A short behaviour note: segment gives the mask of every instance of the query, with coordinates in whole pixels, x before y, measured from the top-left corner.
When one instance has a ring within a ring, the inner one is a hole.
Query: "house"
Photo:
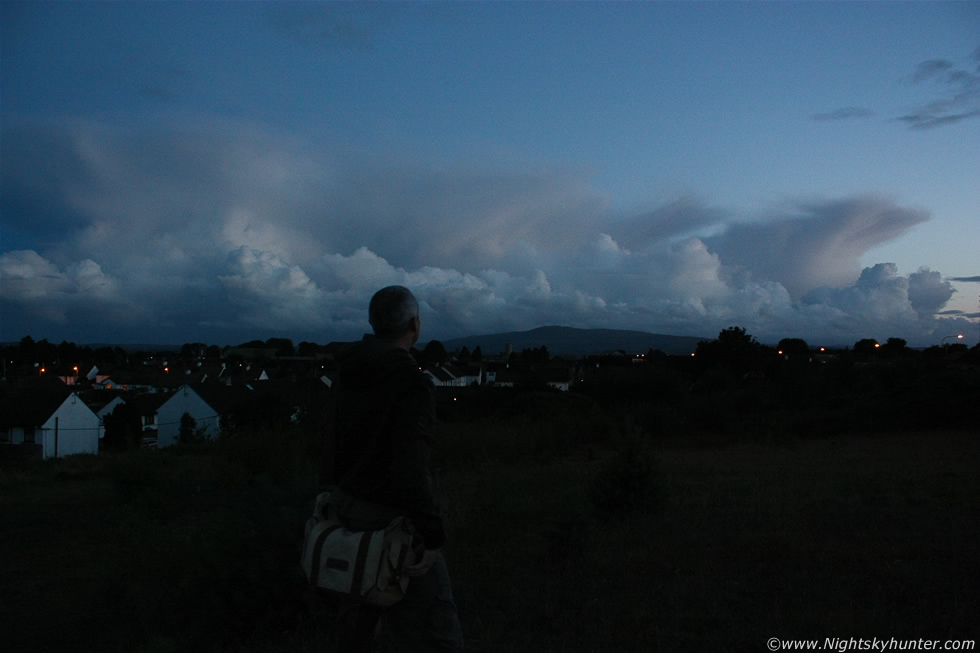
[[[474,384],[481,385],[482,371],[479,365],[472,365],[462,367],[448,363],[440,366],[432,365],[426,367],[423,371],[437,387],[467,387]]]
[[[105,417],[113,412],[117,406],[127,403],[123,396],[118,394],[108,398],[109,399],[105,403],[99,402],[99,406],[94,404],[92,406],[100,420],[104,421]]]
[[[110,390],[140,392],[158,392],[158,382],[159,374],[152,371],[144,371],[120,370],[108,375],[104,375],[101,381],[93,384],[93,388],[100,390]]]
[[[216,408],[207,403],[190,385],[184,384],[161,405],[157,412],[157,447],[163,447],[170,446],[176,443],[179,435],[182,418],[185,413],[190,415],[195,421],[196,428],[203,431],[205,438],[210,439],[216,437],[220,430],[220,415]]]
[[[213,384],[185,384],[181,386],[161,404],[156,412],[157,446],[162,447],[170,446],[176,443],[180,430],[182,419],[185,413],[194,419],[196,429],[202,431],[206,439],[214,439],[220,434],[222,415],[247,402],[253,391],[245,387],[231,387],[215,383]]]
[[[158,413],[160,408],[169,398],[168,396],[160,393],[140,393],[130,397],[127,401],[139,417],[144,435],[149,436],[156,435],[158,420]]]
[[[449,369],[459,381],[461,386],[467,387],[473,385],[481,385],[483,375],[482,364],[474,363],[463,365],[450,365]]]
[[[0,446],[18,447],[26,456],[44,459],[79,454],[98,454],[99,441],[103,434],[99,416],[89,408],[79,396],[58,380],[52,378],[53,384],[38,380],[12,387],[0,399]]]
[[[447,370],[442,366],[437,366],[433,365],[425,368],[423,372],[432,382],[436,387],[451,387],[459,385],[456,381],[455,377]]]

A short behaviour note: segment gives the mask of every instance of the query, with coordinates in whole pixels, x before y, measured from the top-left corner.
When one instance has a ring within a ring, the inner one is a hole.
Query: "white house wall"
[[[182,417],[186,413],[195,419],[197,429],[205,429],[205,436],[209,439],[216,437],[219,432],[219,417],[214,409],[209,405],[192,389],[188,386],[183,386],[160,407],[157,413],[157,447],[163,447],[170,446],[176,443]]]
[[[71,394],[43,425],[39,433],[34,437],[43,447],[42,452],[43,458],[60,457],[76,454],[98,454],[99,440],[101,435],[100,418],[75,394]]]

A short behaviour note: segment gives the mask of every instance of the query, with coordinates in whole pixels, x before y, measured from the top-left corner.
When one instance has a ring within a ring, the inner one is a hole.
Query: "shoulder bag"
[[[410,579],[403,571],[412,556],[412,532],[407,517],[397,516],[383,529],[360,532],[351,532],[338,520],[330,502],[330,492],[323,492],[317,496],[313,514],[307,521],[301,563],[310,585],[331,594],[348,597],[370,605],[387,606],[395,604],[404,597]]]

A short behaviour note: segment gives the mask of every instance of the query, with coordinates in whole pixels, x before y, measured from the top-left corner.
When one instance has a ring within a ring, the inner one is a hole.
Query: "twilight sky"
[[[633,2],[573,3],[16,2],[3,0],[0,13],[0,339],[92,343],[230,344],[278,336],[318,342],[353,339],[368,329],[365,306],[376,288],[395,283],[411,286],[422,302],[423,341],[556,324],[711,337],[728,326],[741,326],[764,343],[799,336],[814,346],[899,337],[923,347],[960,332],[977,343],[980,273],[980,2]]]

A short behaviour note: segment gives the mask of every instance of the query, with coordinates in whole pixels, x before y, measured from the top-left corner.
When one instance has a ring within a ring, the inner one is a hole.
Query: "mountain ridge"
[[[621,350],[631,353],[645,353],[652,348],[668,354],[688,354],[694,351],[698,342],[711,339],[704,337],[667,335],[635,330],[603,329],[585,329],[563,326],[545,326],[525,331],[517,331],[468,336],[439,341],[450,351],[466,347],[472,351],[479,345],[485,356],[504,352],[509,344],[515,352],[545,346],[551,355],[582,356]]]

